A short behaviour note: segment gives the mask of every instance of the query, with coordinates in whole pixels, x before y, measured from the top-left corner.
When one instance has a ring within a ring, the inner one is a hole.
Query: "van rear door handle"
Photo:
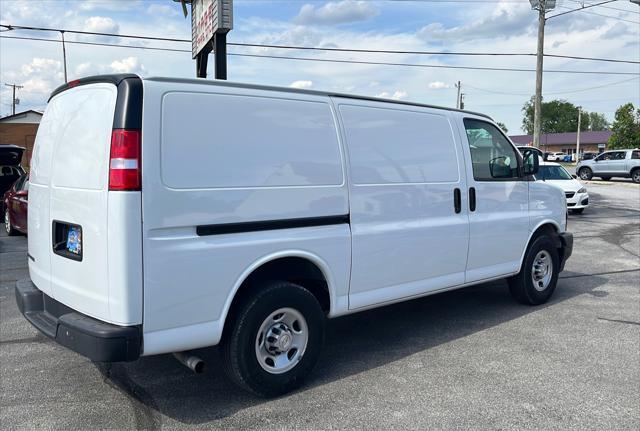
[[[454,209],[456,214],[461,212],[461,192],[459,188],[455,188],[454,191]]]
[[[474,187],[470,187],[469,190],[469,208],[471,212],[475,211],[476,207],[476,192]]]

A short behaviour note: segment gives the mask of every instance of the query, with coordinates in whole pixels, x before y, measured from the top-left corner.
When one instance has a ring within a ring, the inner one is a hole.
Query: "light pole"
[[[68,81],[67,76],[67,68],[66,51],[64,35],[64,31],[60,31],[61,35],[62,43],[63,59],[64,71],[64,75],[65,83],[69,82]]]
[[[576,140],[576,157],[575,161],[577,162],[579,161],[580,149],[580,139],[581,119],[581,106],[578,106],[578,122]]]

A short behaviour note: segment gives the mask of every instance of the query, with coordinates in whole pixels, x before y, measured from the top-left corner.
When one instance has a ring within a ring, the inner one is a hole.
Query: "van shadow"
[[[590,294],[596,297],[606,296],[607,292],[595,290],[608,281],[603,277],[564,272],[552,300],[543,306],[534,307],[518,304],[511,298],[505,281],[489,283],[401,303],[327,321],[326,340],[319,364],[299,392],[382,366],[413,354],[484,330],[558,304],[579,295]],[[169,355],[145,357],[133,363],[97,365],[107,383],[129,396],[139,427],[150,429],[158,428],[163,414],[184,424],[197,424],[224,418],[246,408],[269,401],[252,396],[237,388],[223,377],[222,364],[216,347],[196,351],[206,362],[205,374],[195,375]]]

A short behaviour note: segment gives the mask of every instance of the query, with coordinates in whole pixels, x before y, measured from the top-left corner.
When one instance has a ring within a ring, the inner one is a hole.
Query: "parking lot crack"
[[[600,317],[598,317],[598,320],[608,321],[611,322],[627,324],[636,325],[640,326],[640,322],[631,321],[625,320],[615,319],[611,319]]]

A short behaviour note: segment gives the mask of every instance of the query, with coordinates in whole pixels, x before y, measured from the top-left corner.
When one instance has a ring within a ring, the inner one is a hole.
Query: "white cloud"
[[[308,89],[312,87],[313,86],[313,82],[309,80],[299,80],[292,82],[289,86],[293,88],[304,89]]]
[[[303,5],[294,21],[299,24],[316,25],[329,25],[363,21],[370,19],[377,15],[378,11],[370,2],[360,1],[343,0],[338,2],[330,2],[320,7],[310,4]]]
[[[422,28],[418,33],[427,40],[438,40],[461,41],[471,40],[505,38],[523,34],[529,34],[533,31],[535,20],[528,4],[499,3],[493,12],[488,14],[481,14],[478,18],[471,20],[464,20],[465,24],[459,26],[447,27],[439,22],[433,22]]]
[[[93,16],[86,19],[84,24],[83,31],[95,32],[108,33],[119,33],[119,26],[112,18],[106,17],[97,16]]]
[[[406,91],[400,90],[396,90],[392,95],[388,92],[383,92],[376,95],[376,97],[383,98],[398,100],[404,99],[407,98],[408,94]]]
[[[23,87],[17,91],[16,97],[20,99],[19,111],[30,109],[43,109],[50,94],[56,87],[64,83],[61,62],[50,58],[37,57],[32,59],[27,63],[21,65],[14,71],[5,75],[6,82],[17,83]],[[1,99],[10,101],[12,96],[6,90],[8,87],[2,89]]]
[[[428,88],[431,89],[437,89],[435,90],[442,89],[446,89],[451,88],[451,85],[448,84],[441,81],[433,81],[428,84]]]
[[[182,11],[181,7],[179,3],[173,4],[161,4],[153,3],[147,8],[146,12],[151,15],[163,15],[167,17],[177,17],[182,15]]]
[[[143,64],[142,65],[137,57],[130,56],[121,60],[113,61],[110,65],[112,72],[117,73],[135,73],[141,75],[145,75],[147,71]]]

